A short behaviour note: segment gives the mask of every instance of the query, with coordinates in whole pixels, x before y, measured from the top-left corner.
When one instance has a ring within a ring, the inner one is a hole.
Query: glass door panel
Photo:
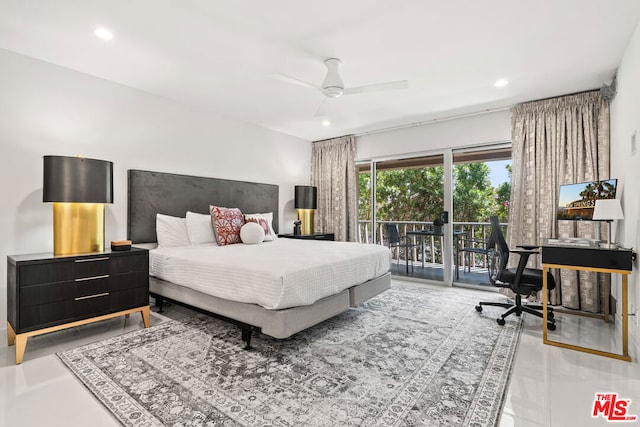
[[[489,286],[486,251],[491,232],[489,221],[490,215],[497,215],[502,223],[507,224],[511,183],[511,151],[510,144],[497,147],[453,151],[453,221],[454,233],[458,235],[454,252],[456,268],[454,272],[454,282],[485,286]]]
[[[371,162],[363,163],[357,165],[358,179],[358,241],[364,243],[377,243],[373,233],[373,211],[372,194],[373,184],[371,178],[371,172],[372,166]]]
[[[394,274],[440,281],[445,280],[445,272],[449,267],[444,244],[447,240],[439,221],[444,208],[444,155],[433,155],[406,159],[381,161],[375,163],[375,218],[376,232],[379,237],[378,242],[390,247],[393,257],[392,270]]]

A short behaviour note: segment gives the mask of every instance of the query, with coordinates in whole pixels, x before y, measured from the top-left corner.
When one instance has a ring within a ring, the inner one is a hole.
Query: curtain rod
[[[369,131],[354,134],[355,137],[359,137],[379,133],[397,130],[434,123],[470,117],[508,110],[517,105],[563,97],[576,95],[595,91],[599,91],[599,89],[590,89],[571,93],[532,100],[519,103],[503,107],[456,115],[448,116],[417,122]]]
[[[363,132],[353,135],[357,137],[368,135],[385,132],[407,128],[419,126],[427,124],[446,121],[486,114],[508,110],[512,106],[507,106],[498,108],[490,109],[469,113],[467,113],[449,116],[416,122],[404,125],[400,125],[386,128]]]
[[[590,89],[588,90],[579,91],[575,92],[561,95],[537,99],[529,101],[522,102],[514,105],[518,105],[536,102],[565,97],[577,95],[592,92],[598,91],[601,89]]]

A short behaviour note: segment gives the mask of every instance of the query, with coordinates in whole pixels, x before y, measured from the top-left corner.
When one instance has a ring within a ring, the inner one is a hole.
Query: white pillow
[[[190,245],[185,218],[176,217],[162,214],[157,214],[156,219],[156,228],[158,247],[165,247],[186,246]]]
[[[268,226],[268,232],[265,233],[264,241],[272,241],[278,239],[277,235],[274,230],[272,225],[273,219],[273,212],[269,212],[267,213],[255,214],[251,214],[245,215],[245,221],[259,221],[259,219],[264,219]]]
[[[262,243],[265,237],[265,232],[262,226],[257,223],[253,222],[247,222],[241,227],[240,232],[240,236],[242,243],[247,244],[258,244]]]
[[[207,214],[194,213],[189,210],[186,214],[186,224],[188,235],[191,245],[210,244],[210,243],[217,244],[215,237],[211,220],[211,215]]]

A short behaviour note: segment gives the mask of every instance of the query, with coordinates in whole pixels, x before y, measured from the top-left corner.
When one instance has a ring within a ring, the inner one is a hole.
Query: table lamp
[[[301,234],[305,235],[314,234],[314,213],[317,208],[317,188],[312,186],[295,186],[295,207],[298,214],[298,218],[301,222]]]
[[[43,202],[53,202],[54,242],[54,255],[67,255],[100,252],[104,251],[104,203],[113,203],[113,163],[108,161],[84,158],[80,156],[76,157],[58,156],[44,156],[43,191]]]
[[[606,221],[608,223],[607,248],[614,248],[618,246],[611,243],[611,224],[613,220],[624,219],[624,216],[621,207],[620,201],[616,199],[599,199],[595,201],[595,206],[592,218],[594,220]]]

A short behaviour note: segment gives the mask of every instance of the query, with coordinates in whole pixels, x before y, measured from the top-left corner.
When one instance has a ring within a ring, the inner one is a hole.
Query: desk
[[[631,272],[633,254],[631,250],[624,249],[585,248],[581,247],[542,245],[543,286],[542,294],[543,298],[543,342],[546,344],[608,357],[627,361],[631,361],[628,349],[628,277]],[[547,279],[547,273],[550,268],[577,270],[616,274],[620,274],[622,278],[622,354],[613,353],[554,341],[548,339],[547,322],[547,306],[548,302]]]
[[[409,269],[408,259],[409,249],[409,239],[411,236],[420,238],[422,242],[422,248],[424,252],[424,238],[433,236],[442,237],[445,235],[441,232],[436,232],[432,230],[416,230],[412,231],[407,231],[405,234],[405,252],[406,272],[408,275]],[[456,280],[459,276],[458,259],[459,244],[460,237],[468,233],[465,231],[454,230],[453,232],[455,245],[455,253],[456,255],[454,260],[456,269]],[[424,263],[424,253],[423,254],[423,265]]]

